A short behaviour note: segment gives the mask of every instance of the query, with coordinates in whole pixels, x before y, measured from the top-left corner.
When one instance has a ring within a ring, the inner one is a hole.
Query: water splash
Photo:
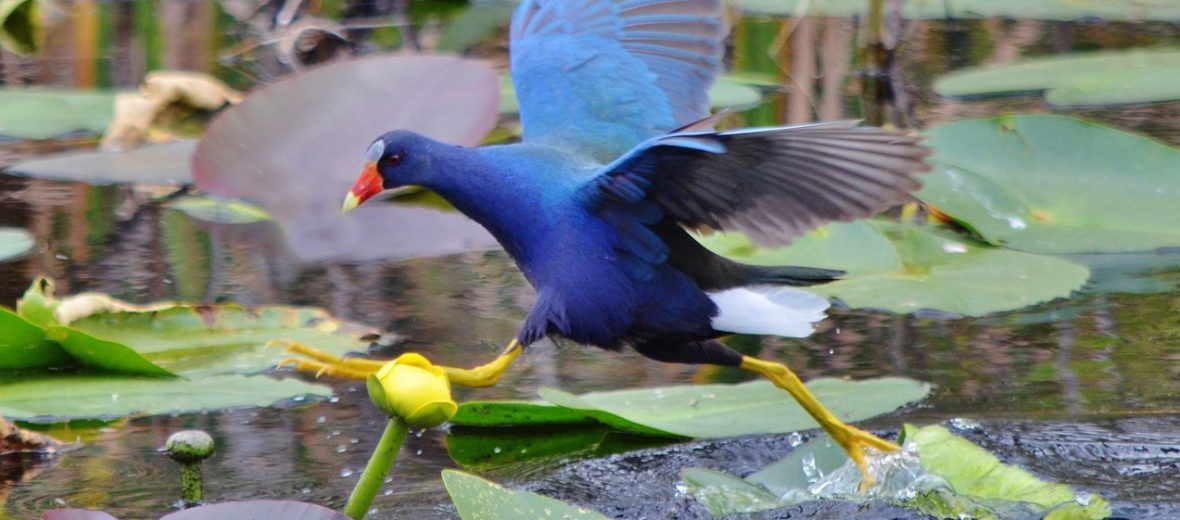
[[[839,468],[813,482],[807,490],[818,497],[850,500],[859,502],[877,499],[895,503],[909,501],[921,494],[940,488],[946,488],[947,484],[943,479],[931,474],[920,464],[916,446],[908,443],[901,450],[891,453],[882,453],[871,450],[866,451],[867,470],[874,480],[874,485],[863,493],[859,489],[861,478],[860,471],[852,461],[848,460]],[[807,472],[805,459],[804,471]]]

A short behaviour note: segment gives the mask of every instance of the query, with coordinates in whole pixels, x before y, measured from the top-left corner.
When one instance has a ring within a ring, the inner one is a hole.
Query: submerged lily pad
[[[0,135],[30,139],[46,139],[77,131],[100,134],[107,128],[113,116],[115,92],[79,91],[32,88],[0,88]]]
[[[1129,50],[1069,54],[1026,59],[1004,65],[977,67],[956,71],[938,79],[933,88],[938,94],[950,97],[964,97],[1029,93],[1044,91],[1046,101],[1057,106],[1086,106],[1154,102],[1180,99],[1180,49],[1133,49]]]
[[[7,168],[4,173],[56,180],[75,181],[96,184],[140,183],[177,185],[191,183],[189,163],[197,141],[184,139],[165,143],[148,145],[126,151],[97,151],[67,152],[20,162]]]
[[[531,492],[506,489],[498,484],[463,472],[452,470],[443,470],[442,475],[443,482],[453,502],[460,517],[464,520],[522,518],[545,518],[606,520],[601,514]]]
[[[408,129],[446,143],[476,146],[497,123],[498,76],[486,63],[447,56],[380,56],[333,63],[302,72],[249,93],[242,102],[221,112],[210,124],[193,157],[193,177],[198,187],[217,196],[244,200],[260,207],[280,224],[292,254],[304,261],[377,259],[444,254],[496,246],[488,232],[459,214],[371,203],[343,216],[339,206],[361,170],[365,150],[376,137],[395,129]]]
[[[263,210],[255,206],[240,201],[226,200],[210,197],[200,197],[188,196],[173,201],[167,204],[168,208],[181,212],[189,216],[203,221],[228,224],[244,224],[271,220],[270,216]]]
[[[11,419],[32,422],[57,422],[74,419],[98,419],[180,413],[215,409],[266,406],[297,396],[331,396],[330,388],[293,379],[277,380],[262,376],[220,375],[194,380],[178,379],[138,378],[109,374],[50,374],[52,375],[6,376],[0,383],[0,415]]]
[[[869,464],[879,481],[867,494],[858,492],[859,473],[843,452],[826,436],[819,437],[795,449],[787,457],[744,479],[718,471],[696,468],[685,469],[683,476],[691,494],[717,516],[739,513],[753,513],[786,507],[812,500],[840,500],[858,502],[881,500],[939,518],[977,518],[981,519],[1028,518],[1095,520],[1108,517],[1111,511],[1100,497],[1077,494],[1066,485],[1046,482],[1015,466],[1003,464],[993,455],[937,425],[917,429],[907,424],[902,435],[907,451]]]
[[[27,231],[17,228],[0,227],[0,261],[4,261],[20,257],[33,248],[34,244],[34,239]]]
[[[1072,118],[1041,115],[1020,115],[950,122],[929,130],[926,143],[937,151],[930,161],[936,170],[923,178],[924,187],[917,196],[983,237],[987,242],[1025,251],[1044,253],[1116,252],[1142,251],[1180,245],[1180,204],[1180,150],[1143,137]]]
[[[591,393],[576,395],[551,388],[540,388],[540,396],[551,403],[578,411],[621,431],[650,435],[667,435],[700,438],[720,438],[754,434],[785,433],[818,427],[815,422],[788,393],[766,381],[754,381],[735,385],[691,385]],[[931,391],[928,384],[908,379],[891,377],[858,381],[849,381],[825,378],[808,382],[807,386],[826,407],[842,420],[857,421],[889,412],[925,397]]]
[[[903,15],[908,18],[928,18],[933,19],[1003,17],[1067,21],[1096,18],[1115,21],[1152,20],[1173,21],[1180,18],[1180,6],[1171,0],[1039,0],[1035,1],[1017,0],[911,0],[903,3]],[[828,0],[820,1],[798,0],[743,0],[740,5],[744,11],[787,16],[854,16],[866,14],[868,4],[862,0]]]
[[[850,307],[881,309],[900,313],[931,310],[974,316],[1015,309],[1064,296],[1081,287],[1088,278],[1088,270],[1083,266],[1058,258],[1004,250],[978,244],[942,230],[878,221],[830,225],[810,233],[784,248],[759,249],[741,235],[714,235],[700,239],[705,246],[718,253],[744,262],[767,265],[799,265],[844,269],[849,273],[837,282],[807,288],[811,292],[838,299]]]
[[[255,520],[265,518],[300,520],[350,520],[347,516],[322,506],[308,503],[286,500],[248,500],[210,504],[174,512],[160,518],[160,520]]]

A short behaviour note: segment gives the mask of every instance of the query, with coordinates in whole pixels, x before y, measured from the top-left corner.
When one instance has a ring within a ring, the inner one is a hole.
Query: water
[[[901,375],[934,383],[934,394],[917,407],[866,423],[873,431],[892,432],[903,422],[945,422],[1008,462],[1109,499],[1121,516],[1170,518],[1178,515],[1180,403],[1176,361],[1180,358],[1180,253],[1087,257],[1100,277],[1069,299],[978,319],[836,310],[815,335],[803,341],[770,338],[742,343],[747,353],[784,361],[806,379],[825,375],[855,378]],[[494,357],[513,334],[535,296],[509,260],[499,251],[475,251],[440,258],[356,263],[301,263],[281,247],[278,231],[266,224],[231,226],[204,223],[148,204],[141,190],[0,176],[0,225],[29,229],[39,239],[36,250],[21,260],[0,263],[0,302],[10,305],[39,273],[55,278],[61,294],[98,290],[136,302],[171,299],[315,305],[342,317],[398,332],[407,341],[374,354],[387,357],[412,348],[443,364],[478,364]],[[57,459],[0,457],[0,519],[24,519],[59,506],[103,508],[125,519],[166,513],[177,498],[179,469],[156,450],[176,430],[199,427],[213,434],[219,449],[205,465],[209,500],[287,498],[341,507],[383,428],[383,418],[368,404],[362,384],[329,380],[339,398],[282,409],[242,410],[139,419],[103,425],[72,425],[58,437],[80,437],[85,446]],[[801,442],[796,436],[672,444],[584,460],[548,460],[491,471],[495,479],[623,517],[707,518],[704,508],[676,489],[682,467],[704,466],[744,475],[775,461]],[[925,124],[1010,110],[1047,111],[1038,98],[965,103],[939,99],[930,92],[931,78],[950,68],[997,59],[1014,52],[1042,53],[1058,48],[1116,48],[1174,40],[1180,29],[1170,24],[1076,24],[1023,21],[920,22],[911,28],[900,58],[913,90],[912,118]],[[542,384],[573,392],[682,383],[738,382],[750,376],[737,370],[658,364],[635,355],[544,343],[533,347],[493,389],[456,389],[457,399],[532,398]],[[408,436],[391,481],[375,501],[376,517],[452,516],[438,473],[454,465],[446,454],[443,430]],[[1180,145],[1180,102],[1075,113]],[[866,508],[839,503],[813,503],[781,514],[871,518],[906,517],[907,513],[879,504]],[[744,117],[791,121],[790,96],[776,95]],[[55,148],[17,143],[0,146],[0,164]],[[858,116],[858,98],[844,95],[835,117]],[[238,83],[244,81],[240,69],[211,66],[209,70]],[[134,55],[110,56],[115,72],[134,67]],[[128,86],[135,75],[112,74],[107,81]],[[823,27],[851,29],[848,22],[828,20]],[[966,37],[973,45],[950,46]]]

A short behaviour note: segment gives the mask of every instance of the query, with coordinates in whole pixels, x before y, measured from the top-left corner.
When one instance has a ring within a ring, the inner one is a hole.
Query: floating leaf
[[[704,245],[718,253],[744,262],[768,265],[807,265],[848,270],[849,274],[837,282],[807,288],[811,292],[838,299],[852,308],[871,308],[903,313],[928,309],[973,316],[1014,309],[1068,295],[1083,285],[1089,276],[1086,268],[1063,259],[1004,250],[980,245],[942,230],[875,221],[830,225],[810,233],[784,248],[759,249],[740,235],[714,235],[700,239]]]
[[[455,462],[466,468],[497,466],[527,460],[552,456],[563,456],[591,449],[601,443],[611,430],[595,423],[591,426],[565,427],[548,427],[542,426],[511,428],[480,428],[456,426],[452,425],[447,434],[446,445],[448,453]]]
[[[592,424],[596,422],[581,413],[570,409],[545,403],[481,401],[462,402],[455,415],[448,421],[451,425],[481,427],[508,427],[522,425],[559,425]]]
[[[188,196],[173,201],[167,204],[168,208],[178,211],[197,219],[210,222],[230,224],[244,224],[271,220],[270,216],[263,210],[257,207],[240,201],[219,199],[210,197],[200,197]]]
[[[946,123],[929,130],[927,144],[937,151],[931,161],[936,170],[923,178],[924,188],[916,195],[982,236],[987,242],[1038,253],[1131,252],[1180,245],[1180,204],[1180,151],[1143,137],[1067,117],[1036,115],[1020,115]]]
[[[52,326],[45,329],[45,337],[55,342],[80,364],[103,371],[121,374],[149,376],[174,377],[176,374],[151,362],[131,348],[121,343],[101,339],[70,327]]]
[[[534,493],[507,489],[497,484],[475,476],[454,470],[443,470],[442,475],[443,483],[449,493],[459,515],[463,520],[525,518],[599,519],[607,519],[598,513]]]
[[[358,260],[443,254],[495,246],[495,240],[478,225],[459,214],[384,205],[368,205],[342,216],[339,206],[361,169],[365,148],[379,136],[393,129],[409,129],[443,142],[472,146],[477,144],[497,122],[498,80],[495,71],[482,62],[442,56],[382,56],[339,62],[311,69],[250,92],[242,102],[221,112],[210,125],[192,159],[195,184],[214,195],[245,200],[262,208],[282,226],[293,254],[305,261],[336,259]]]
[[[100,135],[108,126],[113,116],[113,102],[115,94],[111,92],[78,91],[31,88],[0,88],[0,135],[30,139],[47,139],[75,131],[83,131]]]
[[[1022,0],[910,0],[903,4],[903,15],[907,18],[929,18],[933,19],[1003,17],[1069,21],[1096,18],[1115,21],[1138,20],[1150,20],[1173,21],[1180,18],[1180,6],[1171,0],[1040,0],[1033,2]],[[826,0],[822,1],[796,0],[743,0],[740,4],[743,10],[759,13],[789,16],[839,16],[843,17],[864,15],[868,4],[862,0]]]
[[[4,261],[16,258],[22,256],[32,248],[34,244],[34,239],[27,231],[17,228],[0,227],[0,261]]]
[[[859,473],[840,449],[825,434],[797,448],[785,458],[744,479],[718,471],[694,468],[684,470],[683,477],[691,494],[716,516],[740,513],[753,513],[786,507],[813,500],[842,500],[860,503],[872,500],[881,500],[939,518],[1031,518],[1095,520],[1107,517],[1111,513],[1102,498],[1077,494],[1067,486],[1041,481],[1020,468],[1000,463],[995,456],[937,425],[919,429],[906,425],[903,437],[909,452],[876,463],[882,471],[894,470],[878,476],[878,483],[865,494],[857,491]]]
[[[0,416],[31,422],[56,422],[75,419],[96,419],[192,412],[205,410],[272,405],[295,396],[331,396],[330,388],[293,379],[276,380],[263,376],[224,375],[208,377],[199,380],[142,378],[103,374],[54,374],[50,375],[6,376],[0,383]]]
[[[1004,65],[977,67],[956,71],[939,78],[933,87],[938,94],[951,97],[960,97],[1030,93],[1044,91],[1046,100],[1053,105],[1070,107],[1154,102],[1180,99],[1180,49],[1133,49],[1129,50],[1069,54],[1027,59]]]
[[[700,438],[719,438],[744,435],[793,432],[817,427],[815,422],[788,393],[765,381],[754,381],[735,385],[691,385],[591,393],[576,395],[549,388],[542,388],[539,392],[545,400],[586,414],[615,429],[642,434],[659,434]],[[892,411],[908,403],[920,400],[929,393],[930,385],[904,378],[884,378],[856,381],[823,378],[808,382],[807,387],[837,416],[846,421],[857,421]]]
[[[289,520],[350,520],[347,516],[322,506],[301,502],[285,500],[252,500],[248,501],[226,502],[206,505],[174,512],[164,516],[159,520],[256,520],[266,518]]]
[[[148,145],[123,152],[105,151],[68,152],[20,162],[7,168],[4,173],[56,180],[76,181],[97,184],[138,183],[161,184],[187,184],[191,181],[189,164],[192,153],[196,146],[196,141],[183,139],[161,144]]]

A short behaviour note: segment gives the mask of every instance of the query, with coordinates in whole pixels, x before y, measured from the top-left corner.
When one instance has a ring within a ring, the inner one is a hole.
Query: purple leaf
[[[165,515],[159,520],[247,520],[270,519],[297,520],[349,520],[347,516],[327,508],[313,504],[294,501],[278,500],[253,500],[249,501],[228,502],[202,506]],[[78,520],[92,520],[86,518]]]
[[[483,229],[456,213],[373,204],[343,216],[339,211],[342,200],[360,172],[365,148],[378,136],[392,129],[408,129],[444,142],[467,146],[476,146],[497,121],[500,82],[494,70],[482,62],[447,56],[383,56],[335,63],[306,71],[250,93],[243,102],[226,110],[213,121],[193,156],[193,175],[196,185],[215,195],[245,199],[263,208],[279,222],[295,255],[304,261],[353,260],[436,255],[495,246],[494,240]]]

